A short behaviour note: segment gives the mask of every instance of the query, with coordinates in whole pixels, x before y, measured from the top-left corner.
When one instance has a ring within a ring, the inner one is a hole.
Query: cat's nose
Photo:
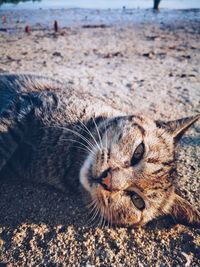
[[[111,168],[109,168],[105,170],[100,176],[98,180],[99,180],[99,182],[104,188],[105,189],[109,191],[111,191],[112,187],[112,177]]]

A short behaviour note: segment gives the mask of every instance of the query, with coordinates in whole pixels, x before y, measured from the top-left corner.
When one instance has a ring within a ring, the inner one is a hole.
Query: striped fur
[[[29,180],[38,183],[46,183],[62,190],[68,189],[77,191],[80,183],[85,190],[84,195],[89,194],[90,209],[94,211],[92,220],[98,220],[102,224],[106,222],[111,223],[130,225],[142,225],[159,216],[170,213],[179,222],[189,223],[195,225],[199,225],[200,219],[198,211],[176,194],[173,181],[176,173],[175,158],[175,145],[185,131],[198,119],[199,115],[192,117],[170,122],[154,121],[141,115],[127,115],[118,109],[112,101],[103,97],[101,98],[86,92],[75,91],[67,84],[36,76],[0,75],[0,179]],[[137,148],[142,143],[144,147],[144,154],[137,164],[132,167],[131,160]],[[134,201],[141,206],[142,210],[138,208]],[[133,194],[136,200],[132,199]],[[144,203],[144,208],[140,205]]]

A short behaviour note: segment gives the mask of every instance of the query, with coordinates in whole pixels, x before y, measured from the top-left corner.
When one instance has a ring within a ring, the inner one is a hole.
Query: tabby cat
[[[154,121],[142,115],[133,115],[125,114],[114,106],[114,102],[103,97],[99,98],[90,93],[75,91],[66,84],[42,77],[27,75],[0,75],[0,179],[27,180],[39,183],[46,183],[60,189],[71,188],[76,191],[80,183],[84,193],[90,197],[90,209],[94,210],[94,219],[97,215],[108,222],[121,225],[143,225],[153,219],[166,214],[171,215],[179,223],[185,223],[200,226],[200,214],[192,205],[177,194],[174,185],[175,173],[175,148],[177,143],[186,130],[199,119],[200,115],[167,122],[159,121]]]

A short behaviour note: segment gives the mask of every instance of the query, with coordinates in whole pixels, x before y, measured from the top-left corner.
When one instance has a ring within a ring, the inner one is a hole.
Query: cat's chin
[[[94,183],[93,185],[89,185],[89,189],[87,190],[85,186],[84,187],[87,191],[90,200],[88,206],[91,206],[91,202],[96,203],[95,206],[99,208],[98,209],[100,212],[100,216],[102,224],[103,225],[113,226],[128,227],[137,228],[143,226],[144,224],[142,221],[142,214],[141,212],[134,209],[127,205],[127,207],[126,208],[121,205],[117,204],[122,204],[120,200],[120,194],[122,194],[122,191],[109,192],[109,191],[104,189],[100,184],[96,184]],[[88,178],[84,176],[84,185],[86,185],[90,183]],[[96,221],[97,225],[99,225],[98,221],[97,223]],[[82,178],[83,180],[83,175]]]

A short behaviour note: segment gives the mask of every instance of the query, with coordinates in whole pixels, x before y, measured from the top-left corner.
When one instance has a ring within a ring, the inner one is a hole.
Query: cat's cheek
[[[136,209],[133,205],[131,201],[125,197],[122,196],[122,199],[115,199],[115,201],[113,201],[113,211],[114,209],[113,216],[113,220],[115,224],[119,225],[128,226],[132,226],[136,227],[139,226],[142,219],[142,212]],[[120,202],[120,206],[116,205],[116,204]]]
[[[142,216],[143,218],[142,214],[143,213],[135,208],[132,208],[130,211],[129,216],[127,218],[127,225],[135,227],[141,226]]]
[[[87,178],[87,170],[83,168],[82,168],[80,172],[80,174],[79,179],[81,184],[84,188],[85,189],[88,191],[90,190],[90,187],[89,182]]]
[[[79,178],[81,185],[85,188],[83,189],[87,190],[89,193],[91,189],[90,181],[89,183],[88,175],[90,166],[91,163],[90,160],[86,160],[82,167],[80,171]]]
[[[128,214],[126,210],[126,214],[124,214],[120,211],[117,212],[114,220],[115,222],[115,224],[119,225],[130,226],[137,227],[142,225],[142,221],[141,212],[138,212],[134,210],[134,211],[133,210]]]

